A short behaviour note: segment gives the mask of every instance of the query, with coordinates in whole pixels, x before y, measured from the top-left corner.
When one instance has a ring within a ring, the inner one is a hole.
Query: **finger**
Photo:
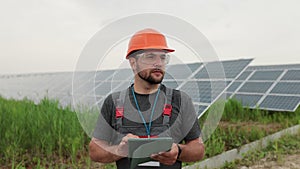
[[[129,138],[140,138],[136,135],[134,135],[130,133],[127,134],[127,135],[122,138],[122,142],[123,140],[126,144],[127,143]]]
[[[151,156],[151,158],[158,161],[163,164],[168,165],[173,165],[176,161],[176,159],[174,158],[169,158],[159,155],[155,155]]]
[[[140,138],[138,136],[131,133],[128,133],[126,136],[126,137],[131,138]]]

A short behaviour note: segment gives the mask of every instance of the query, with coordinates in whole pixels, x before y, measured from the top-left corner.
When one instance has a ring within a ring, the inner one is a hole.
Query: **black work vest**
[[[131,92],[131,88],[123,91],[118,94],[119,95],[113,97],[115,104],[116,108],[115,113],[115,119],[112,125],[115,129],[117,131],[122,134],[118,138],[114,138],[114,140],[118,140],[117,143],[119,143],[123,136],[129,133],[143,137],[147,135],[145,129],[144,124],[140,123],[136,123],[128,119],[124,116],[124,112],[128,111],[125,104],[126,97],[130,96],[129,92]],[[170,118],[172,115],[172,103],[173,89],[168,88],[164,91],[166,99],[164,106],[162,110],[160,118],[154,120],[151,129],[151,136],[158,137],[170,136],[169,130],[170,122]],[[180,161],[176,161],[174,165],[170,166],[160,164],[160,167],[141,167],[141,166],[134,168],[137,169],[157,168],[162,169],[180,169],[182,165]],[[125,157],[121,159],[116,162],[118,169],[130,169],[130,158]],[[127,100],[131,100],[128,97]]]

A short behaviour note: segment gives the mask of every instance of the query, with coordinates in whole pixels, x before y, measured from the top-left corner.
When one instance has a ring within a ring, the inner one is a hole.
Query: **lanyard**
[[[142,114],[136,98],[133,87],[132,85],[132,95],[133,95],[136,106],[136,107],[141,118],[144,124],[148,137],[149,139],[150,137],[151,132],[152,118],[154,113],[154,109],[155,109],[159,93],[160,93],[160,86],[158,89],[154,103],[152,108],[151,113],[149,124],[147,127],[147,124]]]

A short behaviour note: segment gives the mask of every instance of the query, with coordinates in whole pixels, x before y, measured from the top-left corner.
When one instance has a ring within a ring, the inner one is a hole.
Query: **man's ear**
[[[135,72],[136,70],[137,65],[137,61],[136,58],[132,57],[130,57],[129,60],[130,65],[133,71]]]

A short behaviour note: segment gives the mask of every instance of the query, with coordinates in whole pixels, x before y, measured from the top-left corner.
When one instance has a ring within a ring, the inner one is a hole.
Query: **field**
[[[0,168],[59,168],[98,168],[99,164],[90,161],[88,154],[88,144],[90,139],[86,133],[82,129],[75,112],[72,111],[70,107],[60,108],[58,101],[52,100],[45,98],[37,105],[29,100],[16,101],[12,99],[8,100],[0,97]],[[224,151],[246,144],[287,127],[300,123],[300,109],[294,112],[273,112],[254,109],[243,108],[240,103],[235,100],[227,100],[221,122],[218,127],[211,137],[205,142],[206,150],[205,158],[211,157]],[[110,168],[114,166],[113,164],[102,165],[101,168]],[[205,116],[198,120],[202,125],[205,120]],[[190,165],[186,163],[183,165]]]

